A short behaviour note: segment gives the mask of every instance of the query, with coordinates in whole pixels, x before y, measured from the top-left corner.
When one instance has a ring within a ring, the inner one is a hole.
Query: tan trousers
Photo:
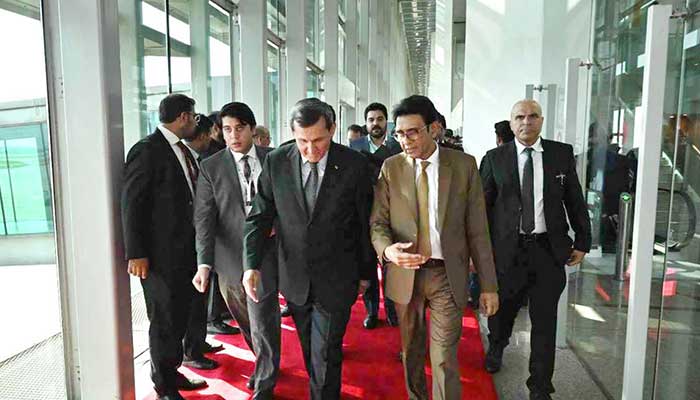
[[[456,305],[448,280],[444,266],[443,268],[421,269],[416,271],[411,301],[407,304],[396,304],[402,343],[404,373],[409,400],[429,400],[424,366],[426,358],[426,307],[430,309],[430,342],[429,346],[432,371],[432,391],[434,400],[453,400],[461,398],[461,388],[457,349],[461,335],[463,310]]]

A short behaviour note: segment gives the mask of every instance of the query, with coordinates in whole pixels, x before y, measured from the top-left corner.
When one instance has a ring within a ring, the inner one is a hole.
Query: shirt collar
[[[370,144],[378,148],[379,147],[383,145],[386,145],[387,140],[389,136],[388,133],[385,133],[384,138],[381,144],[380,145],[376,145],[373,140],[370,133],[369,135],[368,133],[367,137]]]
[[[246,155],[251,159],[257,159],[256,150],[255,145],[252,145],[250,149],[247,153],[248,154],[239,153],[232,150],[230,150],[233,155],[236,162],[238,162],[242,159],[244,155]]]
[[[319,160],[318,164],[318,168],[322,171],[324,171],[326,167],[328,156],[329,151],[330,153],[330,148],[329,148],[325,155]],[[302,155],[301,154],[302,164],[304,164],[308,162],[308,160]]]
[[[166,139],[171,145],[175,145],[176,143],[180,141],[180,138],[162,124],[161,123],[158,127],[158,128]]]
[[[440,147],[436,142],[436,148],[434,152],[424,161],[428,161],[430,166],[431,165],[439,165],[439,153]],[[422,160],[420,159],[413,159],[414,163],[418,163]]]
[[[543,152],[542,142],[542,138],[538,137],[537,141],[531,146],[530,146],[534,151],[539,152]],[[517,154],[521,154],[528,146],[523,145],[521,142],[516,139],[514,139],[517,151]]]

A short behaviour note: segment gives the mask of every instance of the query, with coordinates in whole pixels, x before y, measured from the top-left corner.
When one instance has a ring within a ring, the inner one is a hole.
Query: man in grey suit
[[[224,105],[219,116],[227,147],[202,162],[198,181],[194,215],[198,264],[198,271],[193,280],[194,285],[201,293],[207,289],[210,270],[215,269],[218,275],[220,289],[231,314],[237,322],[248,346],[256,356],[255,370],[248,384],[248,388],[254,390],[253,399],[271,399],[279,367],[280,353],[280,320],[277,284],[277,258],[274,237],[267,237],[264,245],[266,249],[260,268],[265,272],[258,288],[259,302],[248,301],[241,282],[243,273],[243,232],[246,216],[250,211],[257,188],[257,181],[262,169],[263,161],[271,149],[253,146],[253,134],[256,124],[254,114],[246,104],[235,102]]]

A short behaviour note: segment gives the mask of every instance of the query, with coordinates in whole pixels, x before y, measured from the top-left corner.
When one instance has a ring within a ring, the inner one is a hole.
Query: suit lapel
[[[223,162],[225,167],[223,172],[227,178],[231,181],[233,193],[234,198],[236,198],[239,205],[245,216],[245,206],[240,184],[240,180],[238,174],[238,167],[235,160],[234,156],[230,150],[226,150],[223,158],[224,158]]]
[[[505,165],[510,165],[511,176],[510,178],[514,186],[513,187],[517,188],[516,193],[517,191],[519,202],[521,197],[519,169],[518,160],[517,148],[514,141],[512,141],[506,145],[510,147],[505,150],[507,164]]]
[[[303,191],[302,177],[301,170],[301,157],[298,149],[295,145],[290,147],[288,155],[290,160],[291,166],[292,175],[294,182],[292,189],[301,209],[304,210],[306,216],[309,217],[305,202]]]
[[[554,181],[556,172],[554,169],[555,165],[554,153],[549,150],[549,146],[546,140],[542,139],[541,143],[543,151],[542,156],[543,180],[543,199],[546,202],[549,185]]]
[[[185,187],[190,200],[192,199],[192,193],[190,188],[186,177],[181,164],[179,160],[175,154],[170,144],[160,129],[156,129],[162,146],[164,147],[164,151],[169,155],[165,156],[170,160],[170,162],[176,170],[176,174],[180,176],[181,179],[179,179],[180,183]]]
[[[448,200],[450,193],[450,184],[452,176],[452,170],[450,167],[449,153],[445,152],[440,152],[439,157],[438,191],[438,224],[441,234],[444,224],[446,211]]]
[[[328,192],[330,189],[330,185],[337,181],[337,174],[339,174],[340,167],[338,164],[337,153],[335,149],[336,144],[332,142],[328,151],[328,155],[325,169],[323,179],[320,186],[315,205],[311,218],[309,220],[310,223],[319,212],[319,210],[328,202],[320,200],[328,196]]]
[[[413,218],[416,223],[418,222],[416,189],[414,165],[412,160],[405,153],[401,155],[404,159],[401,170],[401,176],[399,182],[401,192],[407,200],[408,207],[411,211]]]

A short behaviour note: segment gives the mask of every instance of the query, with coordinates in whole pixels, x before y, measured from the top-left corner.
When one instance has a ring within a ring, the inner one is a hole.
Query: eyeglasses
[[[414,140],[417,136],[422,130],[427,128],[430,125],[425,125],[420,128],[411,128],[404,131],[398,130],[393,132],[392,136],[397,140],[400,141],[410,140]]]

